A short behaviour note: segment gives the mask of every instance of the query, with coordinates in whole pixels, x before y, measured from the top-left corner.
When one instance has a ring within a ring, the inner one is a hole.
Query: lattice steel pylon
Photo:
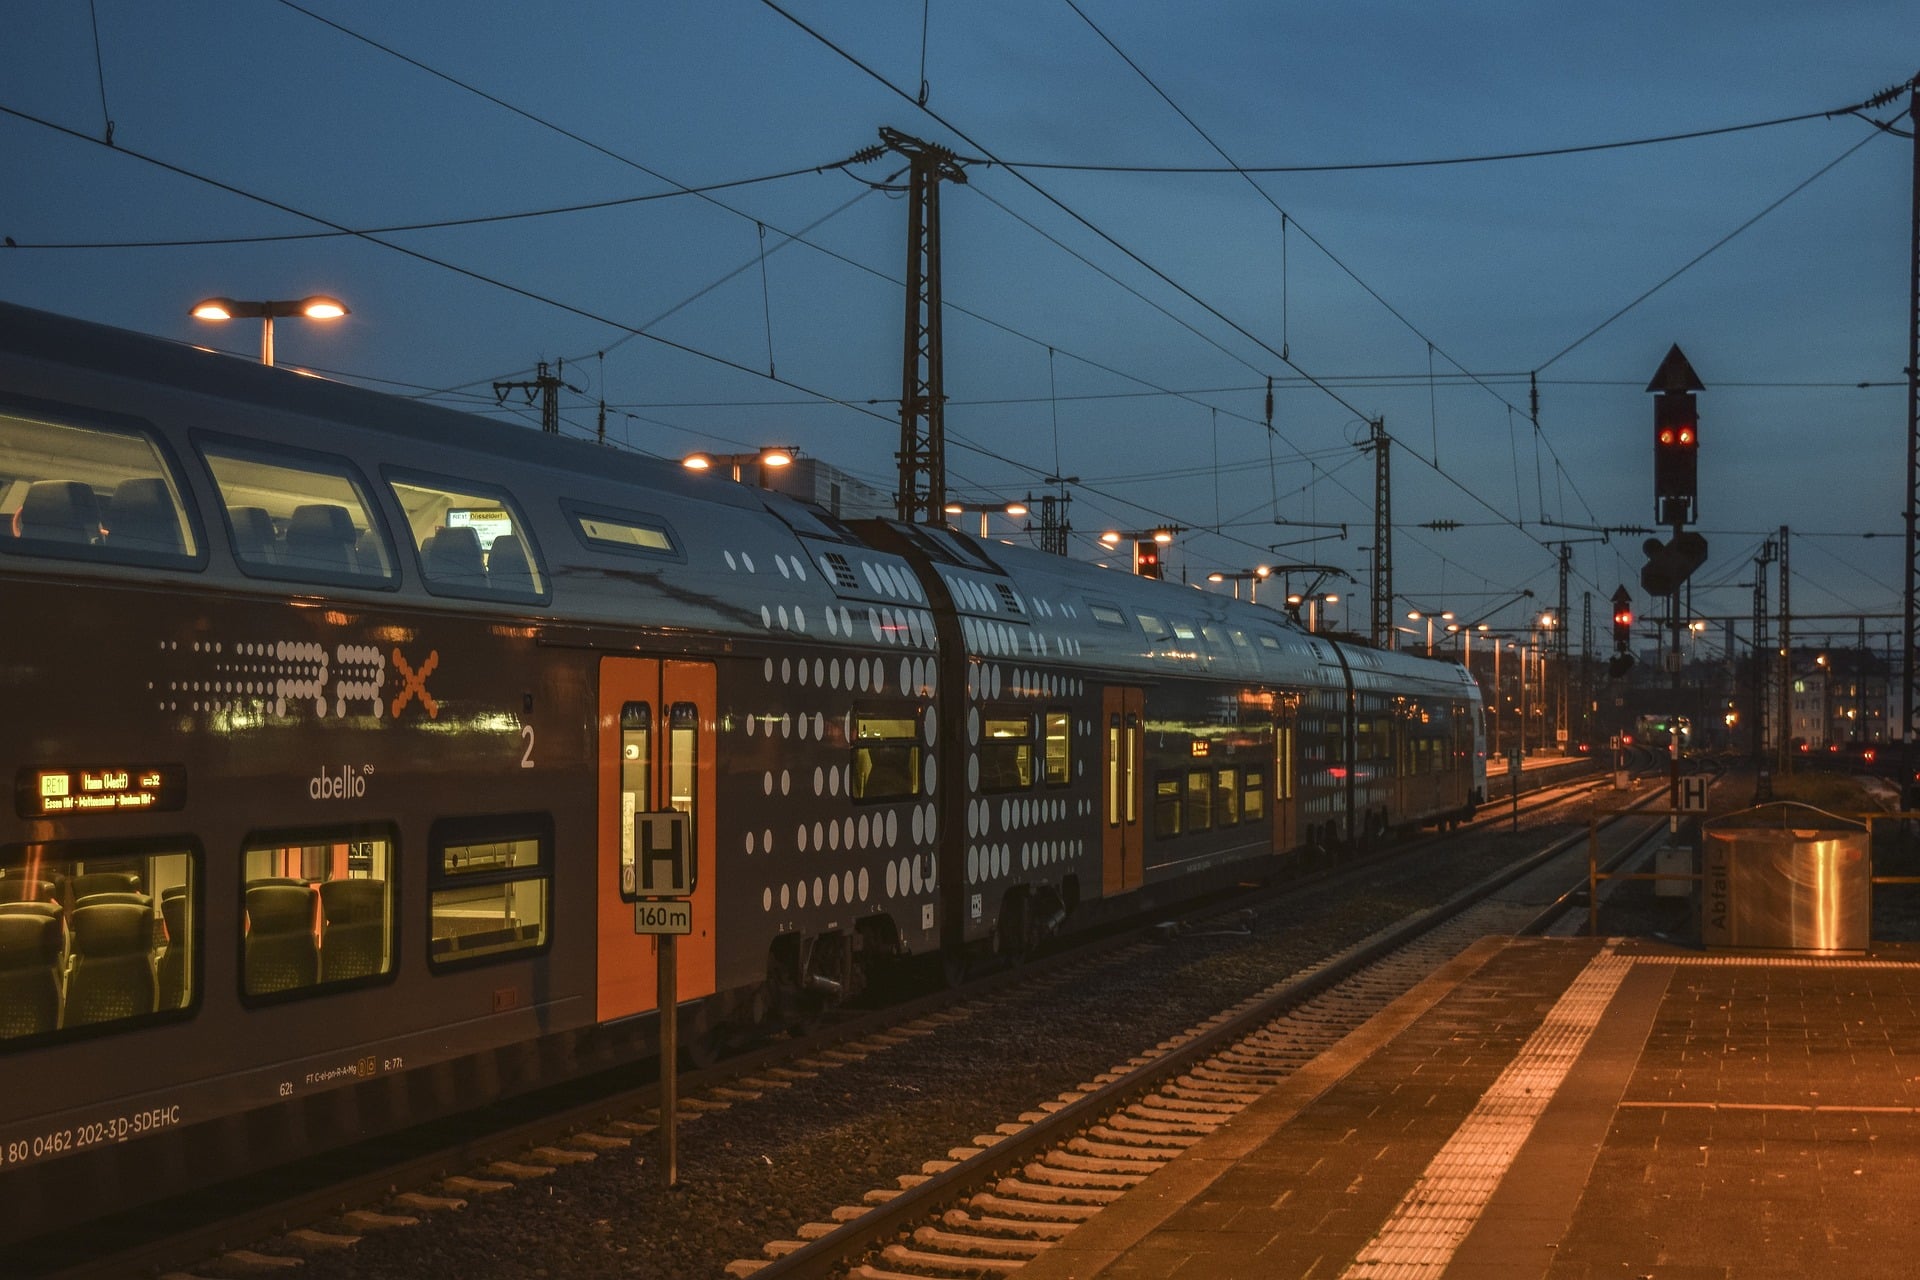
[[[1790,556],[1789,526],[1781,525],[1778,538],[1780,646],[1779,657],[1777,699],[1778,720],[1775,735],[1779,773],[1790,773],[1793,758],[1790,741],[1792,734],[1792,642],[1790,594]]]
[[[1393,599],[1392,540],[1389,438],[1385,430],[1383,417],[1371,421],[1370,446],[1375,453],[1376,493],[1373,571],[1370,587],[1372,596],[1371,643],[1375,648],[1394,648],[1396,633],[1393,616]]]
[[[952,151],[885,127],[879,132],[886,146],[909,160],[909,212],[905,335],[903,361],[898,485],[895,508],[901,521],[938,525],[945,522],[944,449],[944,404],[939,194],[941,181],[966,182],[965,174]]]
[[[1766,569],[1774,560],[1777,549],[1773,539],[1766,539],[1760,554],[1754,559],[1753,634],[1753,689],[1750,712],[1752,719],[1752,755],[1756,761],[1763,758],[1767,744],[1770,706],[1769,681],[1773,660],[1769,638],[1769,611]]]
[[[1910,251],[1910,281],[1907,374],[1907,499],[1905,517],[1906,579],[1904,597],[1904,650],[1902,662],[1902,737],[1911,741],[1915,735],[1916,700],[1915,661],[1917,638],[1916,590],[1920,588],[1920,471],[1920,75],[1912,81],[1907,122],[1914,135]]]

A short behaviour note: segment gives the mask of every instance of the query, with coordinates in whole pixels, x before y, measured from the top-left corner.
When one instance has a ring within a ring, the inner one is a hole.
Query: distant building
[[[1857,742],[1870,743],[1887,741],[1889,725],[1890,669],[1886,660],[1866,649],[1795,648],[1792,657],[1791,725],[1788,737],[1816,750]]]
[[[882,491],[816,458],[800,456],[788,467],[766,471],[765,487],[821,507],[836,518],[848,520],[894,517],[897,510],[893,495]]]

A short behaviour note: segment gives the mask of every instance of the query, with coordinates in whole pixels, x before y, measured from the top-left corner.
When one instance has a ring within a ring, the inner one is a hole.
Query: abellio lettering
[[[357,770],[352,766],[344,765],[331,773],[324,767],[309,783],[309,797],[314,800],[342,800],[364,797],[366,789],[366,770]]]

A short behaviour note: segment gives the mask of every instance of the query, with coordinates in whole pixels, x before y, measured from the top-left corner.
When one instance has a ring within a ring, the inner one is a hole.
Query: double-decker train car
[[[648,813],[678,812],[689,931],[676,946],[680,1024],[695,1043],[857,993],[879,968],[919,955],[966,963],[1024,952],[1052,933],[1272,871],[1294,854],[1469,815],[1485,789],[1478,692],[1459,667],[1328,642],[1271,611],[936,528],[840,520],[803,503],[635,456],[34,311],[0,305],[0,771],[14,783],[0,841],[0,1242],[18,1241],[203,1183],[656,1052],[658,949],[624,896]]]

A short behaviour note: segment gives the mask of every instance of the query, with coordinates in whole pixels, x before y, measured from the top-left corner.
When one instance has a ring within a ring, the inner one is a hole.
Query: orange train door
[[[1135,687],[1107,687],[1102,690],[1103,758],[1103,894],[1108,896],[1138,888],[1143,879],[1143,789],[1144,785],[1143,690]]]
[[[714,993],[716,982],[714,933],[717,872],[715,853],[715,669],[707,663],[614,657],[601,660],[598,711],[598,844],[596,866],[598,941],[597,1019],[605,1021],[656,1009],[658,1003],[657,938],[634,933],[634,907],[619,898],[623,845],[632,840],[634,813],[671,808],[690,814],[697,870],[692,906],[692,933],[678,938],[676,955],[677,995],[682,1002]]]

